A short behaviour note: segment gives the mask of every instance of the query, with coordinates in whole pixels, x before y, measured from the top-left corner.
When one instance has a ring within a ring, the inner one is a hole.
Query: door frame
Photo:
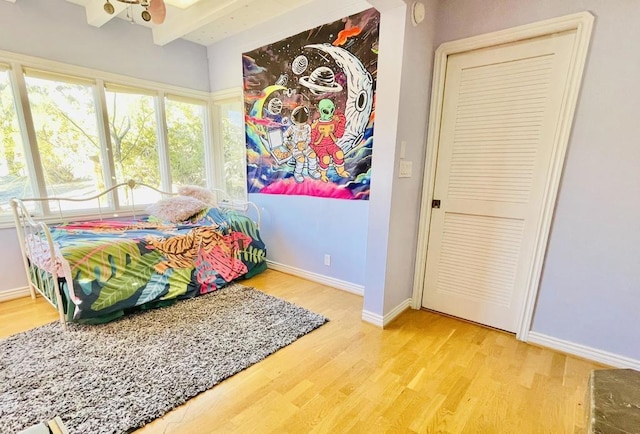
[[[424,290],[429,231],[431,220],[431,203],[434,194],[436,165],[438,153],[446,72],[448,56],[465,52],[552,34],[565,31],[576,31],[575,42],[571,52],[569,75],[565,88],[560,114],[560,119],[555,135],[549,173],[544,192],[540,223],[536,230],[535,248],[532,262],[528,272],[527,283],[523,305],[518,307],[520,311],[516,335],[517,340],[527,341],[531,325],[548,240],[567,147],[569,139],[594,20],[594,16],[586,11],[481,35],[444,43],[438,47],[435,53],[430,111],[428,125],[427,148],[421,201],[418,240],[416,255],[412,303],[413,309],[421,309]]]

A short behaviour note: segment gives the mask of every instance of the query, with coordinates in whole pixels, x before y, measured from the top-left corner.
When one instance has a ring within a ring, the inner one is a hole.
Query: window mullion
[[[204,124],[204,129],[205,147],[204,151],[205,159],[205,166],[207,185],[224,190],[223,167],[224,155],[223,148],[221,144],[221,134],[219,130],[215,125],[215,120],[219,118],[219,111],[212,100],[208,102],[206,113],[206,118]]]
[[[221,189],[226,191],[225,174],[225,164],[224,139],[222,125],[222,117],[221,100],[214,99],[211,121],[210,123],[213,134],[213,169],[214,187]]]
[[[103,176],[106,189],[110,188],[117,183],[110,129],[108,113],[105,91],[104,80],[97,78],[95,88],[95,93],[97,124],[101,146],[101,150],[103,165]],[[109,195],[109,202],[115,209],[119,209],[119,201],[118,196],[114,190]]]
[[[170,167],[170,160],[168,138],[168,131],[166,117],[165,93],[163,91],[159,91],[156,97],[156,108],[157,130],[158,150],[160,167],[161,185],[161,189],[165,191],[172,191],[172,183]]]
[[[31,109],[29,102],[27,89],[22,66],[14,61],[10,74],[16,108],[21,134],[25,145],[24,150],[30,176],[30,180],[35,197],[47,197],[46,185],[44,177],[44,172],[38,147],[37,135],[35,129]],[[41,209],[43,214],[47,215],[50,211],[48,202],[45,201],[40,203]]]

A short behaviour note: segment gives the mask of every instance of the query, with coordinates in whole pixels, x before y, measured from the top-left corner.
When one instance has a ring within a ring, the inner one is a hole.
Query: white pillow
[[[193,197],[178,195],[159,200],[159,201],[147,207],[146,211],[152,216],[159,218],[159,219],[173,223],[178,223],[186,221],[191,217],[203,210],[208,208],[209,205],[200,200]]]
[[[178,194],[195,198],[211,206],[217,207],[217,196],[215,192],[209,189],[202,187],[194,185],[185,185],[178,188]]]

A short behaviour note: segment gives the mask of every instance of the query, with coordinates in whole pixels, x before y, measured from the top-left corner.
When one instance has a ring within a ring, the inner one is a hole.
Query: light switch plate
[[[400,160],[399,173],[398,177],[401,178],[408,178],[412,176],[412,161],[408,160]]]

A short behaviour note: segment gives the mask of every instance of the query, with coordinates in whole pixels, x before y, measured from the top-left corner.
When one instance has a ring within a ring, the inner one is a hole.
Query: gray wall
[[[23,288],[27,286],[27,280],[22,260],[20,254],[20,246],[18,241],[16,232],[14,228],[8,229],[0,229],[0,250],[1,254],[0,269],[0,292],[8,290]]]
[[[440,3],[436,38],[439,43],[586,10],[594,14],[596,20],[562,180],[534,318],[533,330],[549,336],[640,360],[640,338],[638,322],[640,303],[640,124],[637,117],[640,112],[640,3],[636,0],[482,0],[447,0]]]
[[[209,91],[208,66],[205,47],[187,41],[179,40],[162,47],[153,44],[150,30],[115,18],[100,29],[87,25],[83,7],[61,0],[20,0],[15,3],[0,0],[0,50],[9,51],[66,63],[203,91]],[[25,287],[26,283],[15,228],[0,229],[0,291]]]

